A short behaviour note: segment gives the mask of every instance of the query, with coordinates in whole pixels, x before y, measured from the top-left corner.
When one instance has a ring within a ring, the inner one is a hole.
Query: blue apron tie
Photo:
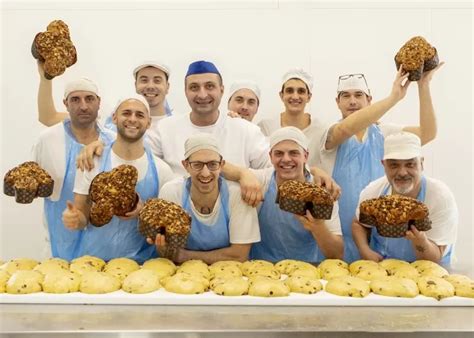
[[[416,260],[416,256],[410,240],[403,238],[391,238],[380,236],[376,228],[372,228],[370,244],[371,249],[379,253],[385,258],[393,258],[412,262]],[[421,202],[425,202],[426,192],[426,179],[423,175],[421,182],[421,187],[416,199]],[[442,258],[440,263],[444,265],[448,264],[449,265],[451,257],[451,245],[448,249],[448,253]],[[384,189],[381,196],[387,195],[389,191],[390,185],[389,183]]]
[[[339,200],[339,214],[344,240],[344,260],[349,263],[354,261],[360,259],[360,255],[352,237],[352,223],[358,203],[360,192],[372,181],[384,175],[384,171],[381,162],[383,158],[383,146],[384,138],[378,126],[372,124],[367,131],[367,137],[363,142],[359,142],[355,136],[351,137],[339,146],[337,152],[336,160],[333,172],[333,177],[342,190]]]
[[[195,215],[192,209],[190,192],[191,186],[191,178],[186,179],[183,185],[183,192],[182,203],[183,207],[192,217],[191,231],[187,242],[186,249],[197,251],[208,251],[227,247],[230,245],[229,224],[230,220],[229,213],[229,192],[227,182],[220,176],[218,180],[219,190],[219,196],[221,204],[221,208],[219,214],[215,223],[210,225],[202,223]]]
[[[138,231],[138,219],[123,220],[116,216],[113,216],[112,220],[107,224],[101,227],[95,227],[89,224],[84,232],[79,254],[82,255],[91,255],[99,257],[107,261],[114,258],[121,257],[126,257],[134,260],[141,264],[146,260],[157,256],[155,246],[147,244],[145,239]],[[145,152],[147,156],[148,166],[146,174],[144,178],[136,183],[136,192],[140,195],[141,201],[158,196],[159,180],[154,160],[150,150],[145,146]],[[112,144],[104,149],[104,153],[101,161],[100,172],[111,170],[111,158]]]
[[[295,217],[292,213],[281,210],[276,202],[277,190],[276,178],[274,172],[271,179],[268,190],[265,195],[264,200],[258,214],[259,223],[260,227],[261,241],[252,245],[250,255],[250,259],[262,259],[275,262],[285,259],[292,259],[305,261],[314,263],[322,261],[325,257],[319,248],[312,234],[307,230],[303,226]],[[312,181],[312,177],[309,174],[306,181]]]

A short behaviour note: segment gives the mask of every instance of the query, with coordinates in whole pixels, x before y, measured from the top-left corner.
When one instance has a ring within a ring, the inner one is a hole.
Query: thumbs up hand
[[[64,223],[65,227],[71,230],[79,230],[83,228],[83,226],[81,226],[81,215],[83,219],[83,216],[79,209],[77,209],[73,203],[69,201],[66,202],[67,206],[66,208],[63,212],[62,217],[63,225]]]

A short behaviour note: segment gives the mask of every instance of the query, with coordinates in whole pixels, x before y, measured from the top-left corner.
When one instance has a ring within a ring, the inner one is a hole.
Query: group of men
[[[144,239],[138,232],[138,214],[145,200],[156,196],[180,204],[192,217],[191,233],[186,247],[178,251],[174,259],[178,263],[191,259],[201,259],[209,263],[221,260],[265,259],[271,261],[290,259],[318,262],[326,258],[339,258],[350,262],[360,259],[379,260],[392,257],[408,260],[427,259],[449,265],[457,229],[457,211],[453,195],[441,182],[424,176],[421,147],[436,137],[436,120],[430,93],[430,80],[439,67],[425,73],[418,83],[420,125],[413,127],[379,124],[378,120],[405,97],[410,83],[400,67],[390,92],[386,99],[373,103],[364,74],[340,75],[336,100],[343,119],[326,127],[304,109],[311,99],[313,87],[311,75],[300,69],[292,69],[283,76],[280,95],[285,111],[273,118],[264,119],[256,126],[252,121],[258,110],[261,96],[258,86],[253,81],[237,81],[231,87],[228,103],[229,114],[218,111],[225,88],[222,77],[215,64],[198,60],[189,65],[185,78],[185,95],[191,110],[188,114],[172,114],[166,99],[169,88],[169,68],[157,62],[145,62],[133,71],[137,94],[120,101],[109,120],[113,128],[104,128],[97,120],[100,98],[97,86],[88,79],[79,79],[66,85],[64,98],[67,113],[57,112],[52,97],[52,81],[44,78],[41,63],[38,105],[40,121],[51,127],[42,133],[34,149],[34,158],[55,179],[55,192],[45,202],[45,215],[52,256],[70,259],[87,254],[104,258],[129,257],[140,262],[158,255],[166,249],[166,236]],[[358,222],[358,205],[361,201],[388,193],[406,195],[425,202],[429,209],[433,228],[425,233],[412,227],[401,240],[380,237],[376,230]],[[89,187],[94,176],[122,164],[134,165],[140,172],[136,190],[141,199],[137,207],[125,217],[114,217],[110,223],[98,229],[89,223],[90,202],[88,197]],[[297,216],[280,209],[275,201],[279,185],[288,180],[306,181],[325,185],[339,201],[335,201],[331,220],[315,219],[308,210],[306,216]],[[83,168],[76,170],[76,157]]]

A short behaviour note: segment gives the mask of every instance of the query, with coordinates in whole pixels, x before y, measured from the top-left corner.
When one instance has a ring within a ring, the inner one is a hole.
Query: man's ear
[[[372,96],[371,95],[367,95],[367,99],[369,104],[371,104],[372,98]]]
[[[424,170],[424,157],[421,157],[420,159],[421,169]]]
[[[117,115],[115,111],[112,116],[112,120],[113,124],[117,125]]]

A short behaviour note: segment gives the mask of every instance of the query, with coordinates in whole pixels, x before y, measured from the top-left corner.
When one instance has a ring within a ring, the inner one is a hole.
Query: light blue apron
[[[213,224],[205,224],[199,221],[192,210],[190,193],[191,185],[191,178],[187,178],[183,185],[183,192],[182,203],[183,207],[192,217],[191,231],[187,242],[186,249],[197,251],[208,251],[227,247],[230,245],[229,226],[230,219],[229,214],[229,193],[226,181],[220,176],[218,180],[219,190],[219,195],[221,206],[216,222]]]
[[[67,118],[63,123],[65,135],[65,170],[62,188],[59,200],[54,202],[48,198],[44,198],[44,211],[48,226],[49,236],[52,256],[61,258],[70,261],[78,256],[78,246],[82,236],[82,231],[70,230],[65,227],[62,221],[62,214],[66,207],[66,201],[74,201],[74,195],[73,191],[76,172],[76,158],[84,146],[78,142],[71,129],[71,121]],[[107,145],[113,141],[109,135],[98,129],[99,136]]]
[[[268,190],[265,195],[263,203],[259,211],[258,216],[260,228],[261,241],[252,245],[250,255],[250,259],[262,259],[275,262],[285,259],[294,259],[314,263],[322,261],[325,257],[319,248],[314,238],[310,232],[304,228],[302,224],[295,218],[294,214],[281,210],[279,206],[276,202],[277,190],[276,178],[274,172],[271,179]],[[307,181],[312,181],[312,177],[308,174]]]
[[[373,228],[371,233],[370,248],[377,252],[385,258],[393,258],[411,262],[415,261],[417,259],[411,241],[404,238],[391,238],[380,236],[376,228]],[[426,192],[426,178],[422,176],[421,188],[416,199],[421,202],[425,202]],[[452,246],[448,247],[448,253],[442,258],[440,263],[444,265],[450,265]],[[390,185],[387,185],[381,195],[382,196],[387,195],[389,191]]]
[[[360,254],[353,240],[352,233],[352,223],[358,203],[360,192],[372,181],[384,175],[384,171],[381,162],[383,158],[383,148],[384,138],[378,126],[372,125],[368,127],[366,140],[359,142],[355,136],[351,137],[338,147],[335,165],[333,172],[333,177],[342,190],[339,200],[339,214],[344,240],[344,260],[349,263],[354,261],[360,259]]]
[[[117,128],[115,124],[113,122],[113,117],[112,119],[113,114],[112,112],[106,119],[104,125],[104,127],[115,132],[115,133],[117,132]],[[165,115],[167,116],[171,116],[172,114],[172,110],[169,105],[166,99],[165,102]]]
[[[115,215],[109,223],[101,227],[96,227],[90,224],[85,229],[79,252],[80,255],[90,255],[99,257],[107,261],[114,258],[123,257],[129,258],[134,260],[141,264],[146,260],[157,256],[155,246],[147,244],[145,239],[138,231],[138,218],[123,220]],[[143,202],[158,195],[159,185],[159,179],[155,163],[150,150],[145,146],[145,150],[148,162],[148,166],[145,178],[137,182],[136,191]],[[100,172],[111,170],[111,157],[112,145],[104,149],[103,158],[101,162]]]

